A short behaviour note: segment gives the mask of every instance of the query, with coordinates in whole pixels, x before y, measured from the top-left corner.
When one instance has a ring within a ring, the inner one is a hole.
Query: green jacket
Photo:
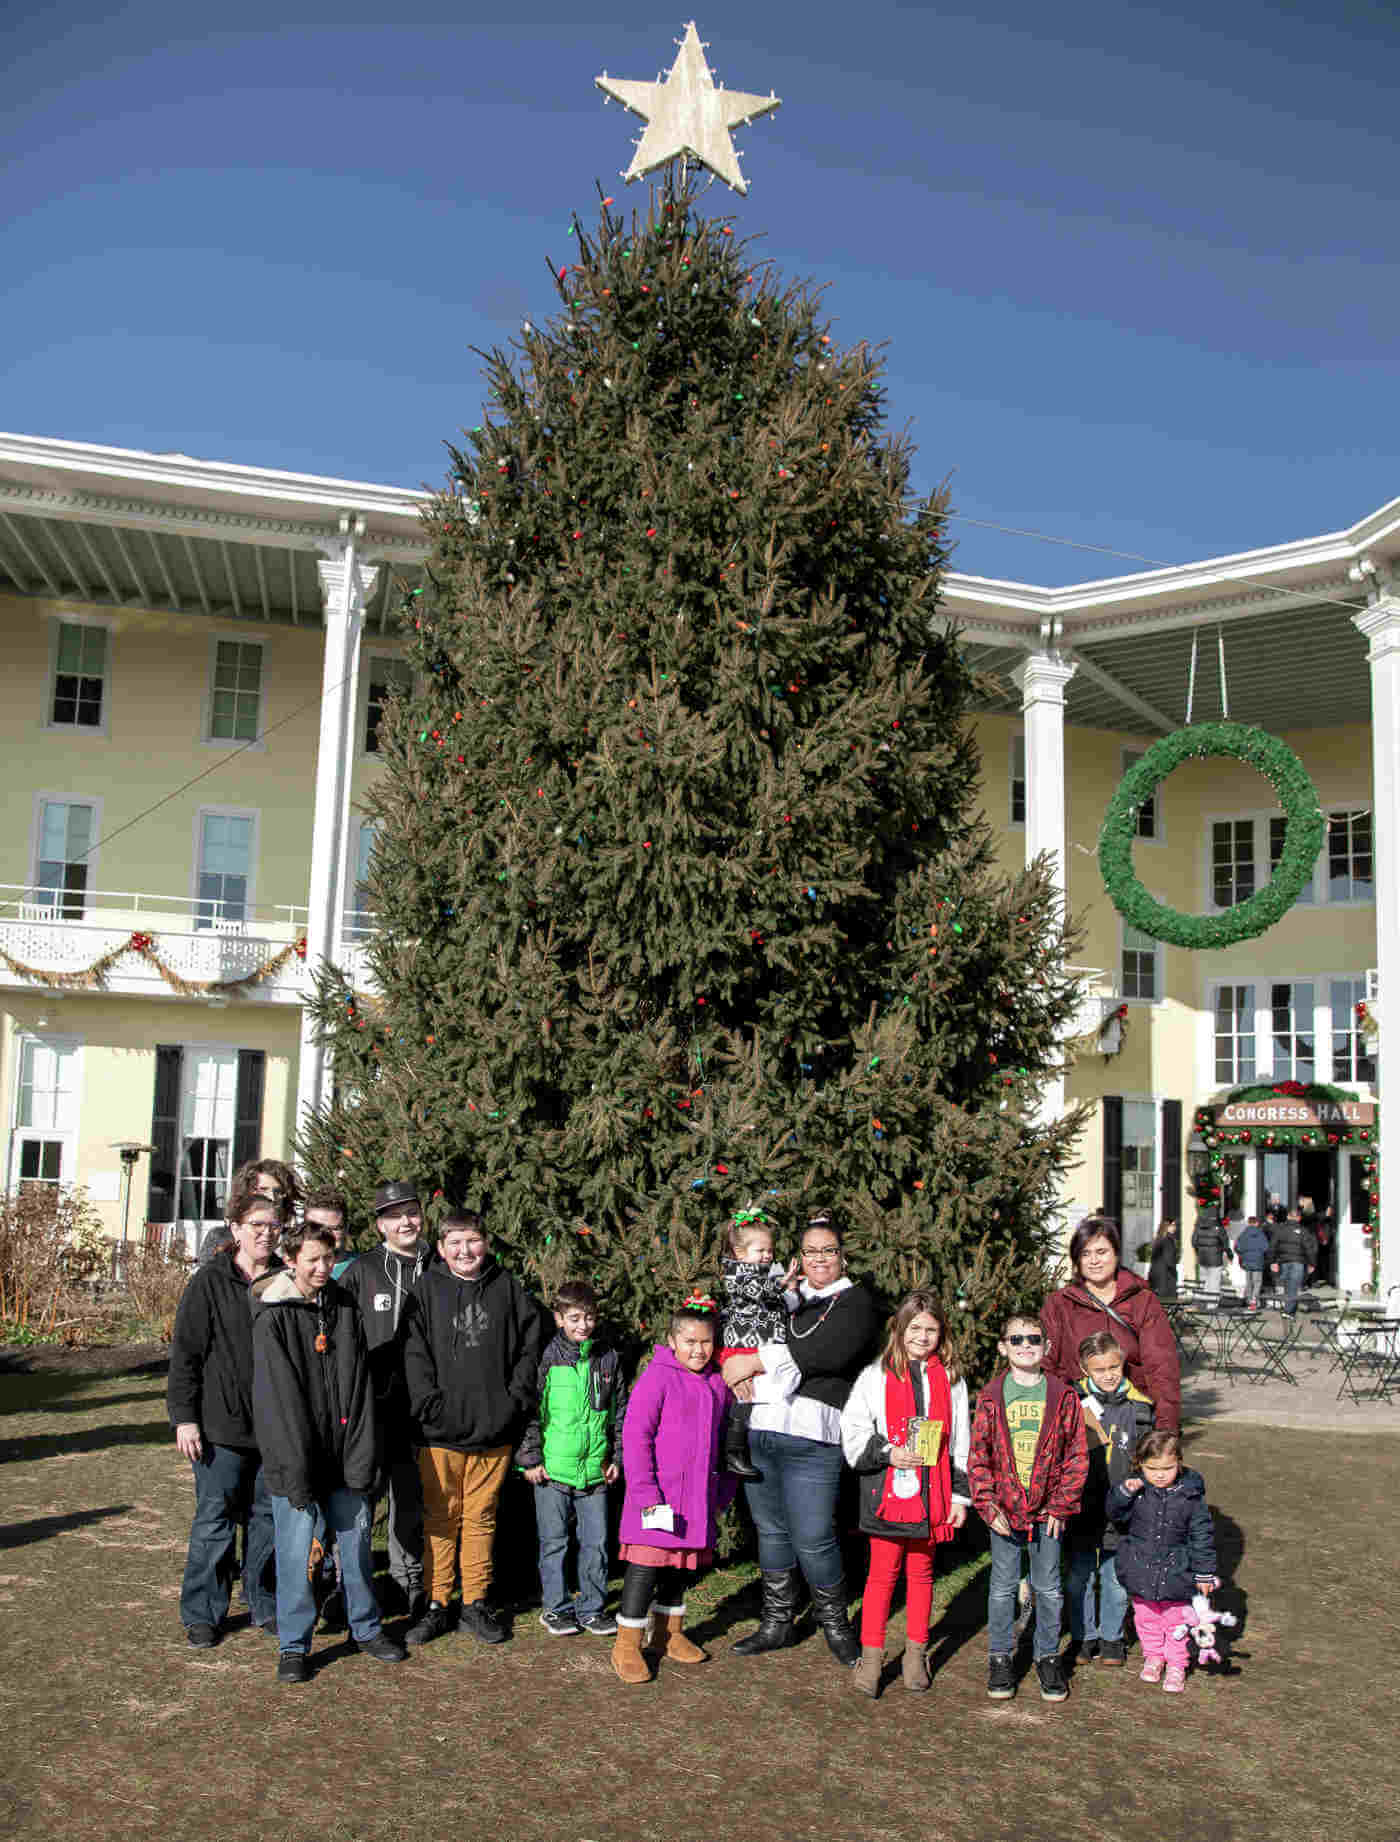
[[[543,1463],[550,1481],[577,1489],[590,1489],[602,1483],[607,1465],[620,1461],[619,1433],[628,1393],[618,1354],[595,1337],[581,1345],[572,1343],[561,1331],[552,1339],[541,1358],[537,1383],[538,1408],[528,1425],[516,1453],[516,1463],[523,1471]]]

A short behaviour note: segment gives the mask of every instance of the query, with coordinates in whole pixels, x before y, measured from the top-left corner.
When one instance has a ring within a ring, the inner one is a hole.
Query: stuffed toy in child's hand
[[[1234,1626],[1237,1622],[1234,1615],[1216,1610],[1204,1594],[1195,1594],[1185,1618],[1171,1632],[1172,1638],[1181,1638],[1189,1634],[1197,1647],[1197,1661],[1201,1664],[1223,1661],[1215,1643],[1216,1629]]]

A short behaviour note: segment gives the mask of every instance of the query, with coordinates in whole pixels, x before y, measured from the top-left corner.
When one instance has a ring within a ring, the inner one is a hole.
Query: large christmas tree
[[[970,674],[938,610],[946,499],[913,500],[908,444],[884,434],[880,362],[866,346],[838,347],[812,288],[787,284],[669,180],[654,192],[645,222],[603,210],[555,276],[563,310],[548,328],[526,327],[518,354],[488,353],[489,417],[453,455],[450,482],[431,507],[430,587],[404,604],[418,687],[385,717],[374,796],[372,991],[323,980],[318,1017],[333,1046],[337,1099],[302,1147],[314,1177],[343,1182],[362,1206],[381,1176],[412,1176],[453,1203],[484,1207],[504,1255],[543,1288],[569,1271],[593,1277],[616,1321],[640,1329],[688,1285],[713,1274],[732,1212],[756,1204],[791,1231],[815,1205],[831,1205],[854,1229],[853,1263],[887,1289],[932,1282],[969,1327],[1042,1290],[1046,1224],[1077,1121],[1035,1125],[1029,1109],[1075,999],[1054,891],[1041,868],[1007,879],[993,868],[969,726]]]

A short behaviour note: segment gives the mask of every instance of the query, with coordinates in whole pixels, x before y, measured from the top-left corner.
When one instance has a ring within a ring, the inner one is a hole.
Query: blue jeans
[[[369,1642],[381,1633],[381,1618],[372,1585],[371,1537],[372,1515],[370,1500],[364,1493],[339,1487],[329,1491],[321,1503],[298,1509],[282,1496],[271,1496],[276,1546],[277,1570],[276,1612],[279,1647],[282,1652],[309,1653],[317,1608],[307,1570],[313,1538],[321,1527],[336,1540],[350,1632],[358,1642]]]
[[[1285,1296],[1282,1310],[1288,1315],[1293,1315],[1297,1310],[1299,1295],[1304,1279],[1304,1264],[1300,1262],[1280,1262],[1279,1277],[1282,1282]]]
[[[1062,1593],[1060,1571],[1061,1541],[1048,1535],[1044,1523],[1037,1523],[1031,1535],[1017,1530],[1008,1538],[989,1530],[991,1565],[988,1601],[989,1655],[1008,1656],[1014,1652],[1014,1627],[1023,1553],[1029,1555],[1029,1577],[1035,1605],[1034,1655],[1037,1661],[1057,1654],[1061,1629]]]
[[[831,1587],[843,1578],[842,1554],[833,1528],[842,1464],[841,1446],[765,1430],[750,1430],[749,1445],[751,1460],[763,1473],[761,1481],[744,1483],[746,1500],[757,1530],[760,1568],[766,1572],[783,1572],[799,1565],[810,1586]]]
[[[1114,1554],[1092,1547],[1074,1546],[1070,1551],[1068,1569],[1069,1625],[1071,1637],[1077,1640],[1121,1640],[1129,1601],[1127,1593],[1118,1581]],[[1095,1578],[1098,1582],[1098,1606],[1095,1610]]]
[[[571,1521],[577,1528],[578,1599],[574,1610],[581,1621],[602,1613],[607,1591],[608,1496],[605,1484],[578,1495],[550,1481],[533,1489],[539,1548],[539,1567],[544,1611],[566,1613],[572,1603],[564,1582]]]
[[[275,1547],[272,1512],[258,1453],[215,1445],[205,1439],[201,1458],[192,1464],[196,1501],[181,1592],[180,1617],[187,1628],[201,1623],[219,1629],[228,1613],[234,1569],[234,1550],[238,1526],[246,1524],[243,1585],[253,1622],[264,1626],[275,1616],[275,1600],[264,1578]]]

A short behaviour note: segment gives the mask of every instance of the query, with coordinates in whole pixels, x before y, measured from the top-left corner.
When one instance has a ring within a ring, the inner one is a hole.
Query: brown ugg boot
[[[881,1692],[881,1681],[884,1657],[883,1646],[862,1645],[860,1659],[851,1672],[851,1684],[857,1691],[877,1699]]]
[[[902,1663],[902,1678],[905,1689],[917,1693],[925,1692],[931,1687],[931,1675],[928,1662],[928,1641],[921,1643],[906,1642]]]
[[[646,1620],[632,1621],[619,1617],[617,1621],[618,1628],[610,1659],[612,1668],[621,1681],[630,1685],[639,1685],[651,1681],[651,1673],[642,1650],[646,1629]]]
[[[703,1663],[709,1660],[708,1654],[684,1635],[684,1603],[677,1606],[654,1606],[655,1624],[650,1646],[660,1658],[677,1663],[690,1665]]]

